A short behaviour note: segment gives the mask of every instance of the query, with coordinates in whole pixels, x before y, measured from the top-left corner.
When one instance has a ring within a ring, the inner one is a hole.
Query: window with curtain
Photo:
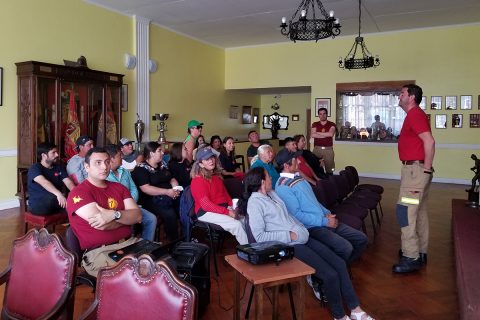
[[[357,139],[375,141],[396,141],[401,129],[406,114],[398,105],[398,91],[391,91],[389,92],[338,92],[337,105],[337,134],[337,139],[353,140]]]

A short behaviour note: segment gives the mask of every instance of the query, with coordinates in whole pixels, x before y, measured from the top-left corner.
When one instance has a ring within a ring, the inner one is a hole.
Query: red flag
[[[64,138],[65,142],[64,150],[66,155],[67,160],[77,153],[75,150],[76,145],[76,141],[80,136],[80,128],[77,113],[76,111],[75,96],[73,89],[70,92],[70,101],[68,115],[68,120],[67,125],[65,130],[65,134]]]

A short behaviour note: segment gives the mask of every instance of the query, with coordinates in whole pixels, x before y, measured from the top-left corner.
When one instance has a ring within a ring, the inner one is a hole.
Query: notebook
[[[121,249],[109,253],[109,257],[115,261],[118,261],[124,257],[124,256],[131,255],[138,257],[143,254],[150,254],[154,260],[158,260],[163,257],[169,254],[168,249],[160,244],[158,243],[143,239],[139,241]]]

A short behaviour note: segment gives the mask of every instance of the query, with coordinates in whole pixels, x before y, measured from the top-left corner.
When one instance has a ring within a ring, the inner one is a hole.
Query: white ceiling
[[[201,41],[220,47],[225,48],[283,42],[290,41],[280,34],[279,28],[281,17],[286,16],[288,21],[299,5],[301,0],[83,0],[86,2],[128,15],[136,15],[149,19],[154,23]],[[480,23],[480,0],[362,0],[362,34],[461,24]],[[341,36],[358,34],[358,0],[323,0],[322,3],[327,11],[334,10],[342,26]]]

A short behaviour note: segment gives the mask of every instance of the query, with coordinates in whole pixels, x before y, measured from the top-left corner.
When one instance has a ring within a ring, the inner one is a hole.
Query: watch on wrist
[[[116,210],[114,212],[114,220],[118,220],[120,219],[122,215],[120,211]]]

